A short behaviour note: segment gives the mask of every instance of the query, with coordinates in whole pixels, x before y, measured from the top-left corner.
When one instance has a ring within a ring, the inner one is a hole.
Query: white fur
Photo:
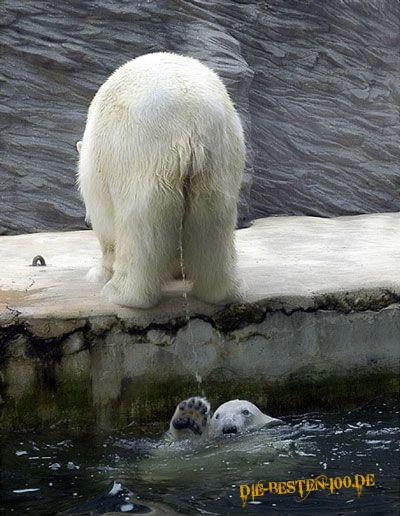
[[[192,438],[201,438],[212,439],[225,434],[240,434],[265,427],[270,427],[282,424],[284,423],[280,420],[266,415],[259,410],[257,406],[250,402],[245,400],[232,400],[224,403],[217,408],[212,417],[210,417],[210,404],[205,398],[197,397],[193,397],[182,401],[178,404],[170,422],[168,433],[168,437],[173,440]],[[177,428],[174,422],[183,419],[188,420],[192,423],[196,423],[199,430],[195,434],[189,425],[185,428]],[[205,410],[197,410],[199,406]]]
[[[193,295],[206,302],[217,303],[233,301],[240,297],[235,268],[234,230],[236,221],[236,208],[245,156],[243,133],[240,120],[222,82],[215,73],[195,59],[168,53],[156,53],[138,57],[116,70],[97,92],[90,106],[83,140],[76,145],[80,153],[78,180],[87,211],[102,250],[102,263],[88,274],[91,280],[108,282],[102,290],[111,302],[136,307],[146,308],[156,305],[160,299],[162,286],[171,275],[176,263],[177,249],[182,238],[184,264],[187,275],[193,282]]]
[[[237,430],[235,433],[242,433],[248,431],[259,429],[266,426],[274,426],[282,423],[282,421],[266,415],[259,410],[258,407],[249,401],[236,399],[227,402],[221,405],[215,412],[209,422],[208,435],[213,437],[224,434],[228,429],[233,427]]]

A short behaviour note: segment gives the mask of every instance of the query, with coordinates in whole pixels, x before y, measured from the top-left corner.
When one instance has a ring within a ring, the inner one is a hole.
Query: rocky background
[[[0,6],[0,97],[0,233],[6,234],[50,230],[84,229],[84,208],[75,186],[76,155],[75,144],[83,132],[88,105],[96,90],[116,67],[141,54],[163,50],[173,51],[200,58],[218,72],[224,80],[239,110],[246,128],[248,147],[248,161],[240,204],[240,225],[255,217],[289,214],[326,216],[400,210],[400,2],[396,0],[286,0],[251,1],[201,0],[113,0],[65,0],[61,2],[38,0],[2,0]]]

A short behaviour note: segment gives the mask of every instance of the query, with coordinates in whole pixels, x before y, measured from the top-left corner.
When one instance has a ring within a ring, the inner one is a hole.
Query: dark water
[[[150,506],[155,514],[293,514],[400,514],[399,461],[399,409],[395,399],[377,401],[351,412],[328,414],[315,413],[285,418],[287,425],[242,436],[228,437],[194,449],[186,443],[169,446],[158,436],[113,435],[95,439],[73,438],[67,436],[14,434],[2,437],[2,466],[0,514],[26,514],[48,515],[63,512],[67,514],[104,514],[108,512],[149,513]],[[252,502],[250,496],[244,509],[239,494],[239,484],[264,483],[311,478],[322,474],[328,477],[374,474],[375,486],[363,487],[360,498],[353,487],[332,491],[327,489],[310,493],[305,500],[299,502],[299,493],[289,494],[266,493]]]

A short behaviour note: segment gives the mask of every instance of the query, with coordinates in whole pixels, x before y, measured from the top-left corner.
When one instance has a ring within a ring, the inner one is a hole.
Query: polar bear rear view
[[[162,287],[176,268],[180,238],[182,243],[185,272],[193,283],[192,295],[208,303],[232,302],[240,297],[235,267],[234,229],[236,223],[237,203],[245,159],[245,150],[242,126],[224,85],[215,73],[195,59],[168,53],[156,53],[138,57],[116,70],[97,92],[89,108],[86,126],[81,145],[78,178],[80,188],[93,229],[101,245],[102,262],[88,273],[88,279],[107,282],[102,291],[112,303],[148,309],[160,301]]]

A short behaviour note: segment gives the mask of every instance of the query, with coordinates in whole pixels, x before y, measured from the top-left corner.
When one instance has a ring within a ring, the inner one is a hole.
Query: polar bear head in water
[[[168,434],[170,438],[175,440],[184,438],[188,438],[204,436],[211,438],[229,434],[239,434],[253,430],[284,424],[281,420],[265,415],[251,402],[244,400],[231,400],[219,406],[211,417],[210,410],[210,404],[205,398],[193,397],[179,403],[171,420]]]
[[[282,424],[281,420],[273,418],[264,414],[252,403],[248,401],[235,399],[227,402],[221,405],[215,412],[209,421],[208,428],[208,432],[210,436],[216,436],[226,434],[235,434],[253,430],[268,426],[274,426],[278,424]]]

